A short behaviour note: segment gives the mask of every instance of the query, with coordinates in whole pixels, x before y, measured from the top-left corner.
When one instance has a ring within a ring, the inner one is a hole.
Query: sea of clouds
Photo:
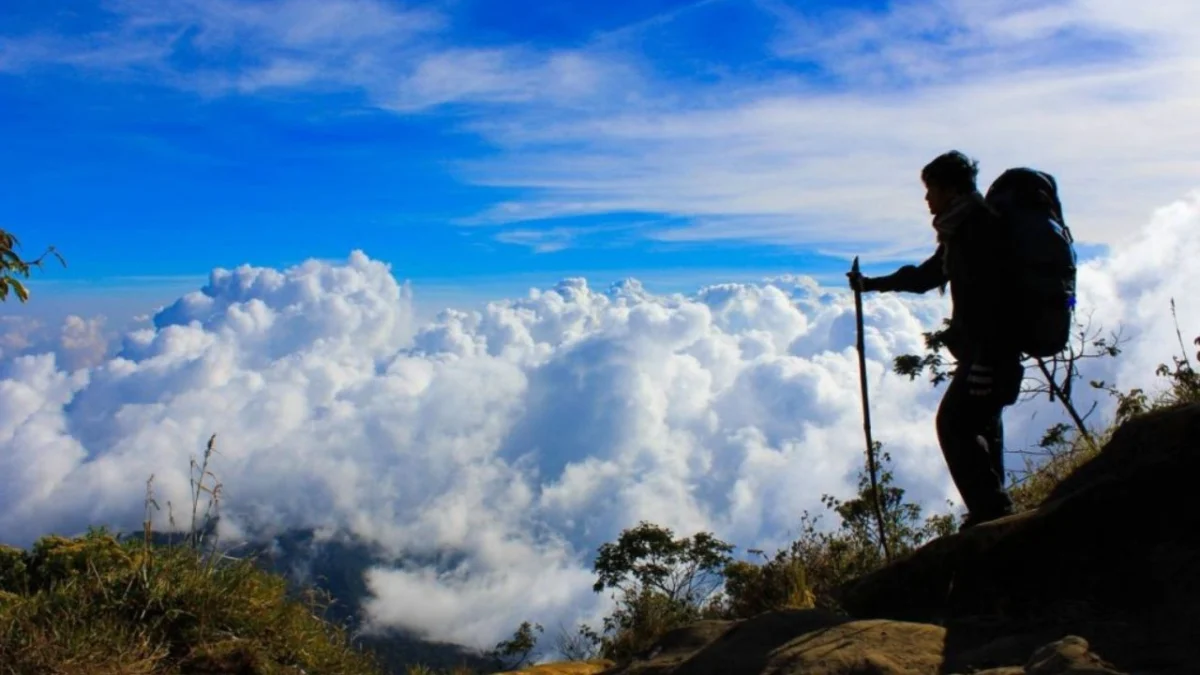
[[[591,556],[597,546],[643,518],[689,533],[705,528],[740,546],[773,549],[789,542],[804,511],[821,512],[821,494],[850,495],[864,458],[852,295],[802,276],[707,286],[689,295],[657,295],[634,280],[602,289],[575,278],[470,312],[448,309],[424,325],[414,318],[412,289],[385,264],[356,251],[339,265],[312,261],[284,270],[248,267],[213,271],[208,285],[155,312],[143,325],[110,343],[99,319],[70,318],[61,328],[7,322],[0,348],[0,542],[22,546],[49,532],[75,533],[96,522],[133,530],[143,517],[142,490],[152,473],[159,503],[188,504],[188,459],[216,432],[218,453],[212,467],[224,486],[224,537],[305,526],[352,532],[402,555],[441,563],[377,568],[369,574],[373,620],[472,646],[495,644],[525,618],[552,627],[598,617],[608,602],[592,592]],[[1153,368],[1180,351],[1168,307],[1174,297],[1185,339],[1199,333],[1200,192],[1156,211],[1107,257],[1091,261],[1080,270],[1080,309],[1102,330],[1123,326],[1128,343],[1120,359],[1089,362],[1084,376],[1131,386],[1157,386]],[[921,332],[937,326],[950,301],[934,294],[867,296],[866,343],[875,435],[893,456],[899,484],[932,511],[957,498],[935,441],[932,418],[942,390],[889,372],[893,356],[922,351]],[[1023,404],[1007,414],[1010,451],[1029,447],[1062,412],[1043,399]],[[1107,399],[1084,388],[1079,406],[1099,400],[1101,417],[1112,408]]]

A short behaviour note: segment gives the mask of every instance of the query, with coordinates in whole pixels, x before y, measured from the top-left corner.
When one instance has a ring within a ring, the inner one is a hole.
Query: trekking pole
[[[853,286],[856,312],[857,346],[860,375],[860,384],[862,399],[864,433],[866,438],[868,466],[871,484],[874,510],[879,529],[880,541],[886,562],[891,562],[890,547],[887,540],[885,524],[877,480],[878,469],[876,464],[875,445],[872,439],[866,369],[862,301],[858,280],[860,276],[859,269],[859,259],[856,255],[853,261],[851,275],[855,282]]]

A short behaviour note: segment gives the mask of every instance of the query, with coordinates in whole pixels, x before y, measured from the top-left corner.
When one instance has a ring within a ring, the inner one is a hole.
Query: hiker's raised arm
[[[942,266],[943,248],[940,244],[933,255],[919,265],[905,265],[891,275],[881,277],[864,279],[864,290],[891,292],[896,291],[918,293],[924,293],[940,286],[946,282],[946,277]]]

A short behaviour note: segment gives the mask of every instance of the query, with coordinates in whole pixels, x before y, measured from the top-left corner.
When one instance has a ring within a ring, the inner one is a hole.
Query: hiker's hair
[[[922,181],[927,185],[936,185],[962,192],[976,191],[976,180],[978,173],[978,163],[957,150],[952,150],[940,155],[924,167],[921,173]]]

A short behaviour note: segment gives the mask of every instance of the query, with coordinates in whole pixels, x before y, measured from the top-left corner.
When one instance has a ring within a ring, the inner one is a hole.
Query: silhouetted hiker
[[[1012,335],[1012,244],[995,211],[985,202],[976,185],[977,163],[956,150],[940,155],[923,168],[921,175],[939,246],[932,256],[918,266],[906,265],[890,275],[876,278],[850,274],[850,283],[863,291],[898,291],[922,293],[949,285],[952,305],[951,321],[943,341],[958,364],[940,405],[936,420],[937,435],[949,470],[968,510],[964,528],[1012,513],[1012,503],[1004,488],[1002,409],[1016,402],[1024,374],[1021,354]]]

